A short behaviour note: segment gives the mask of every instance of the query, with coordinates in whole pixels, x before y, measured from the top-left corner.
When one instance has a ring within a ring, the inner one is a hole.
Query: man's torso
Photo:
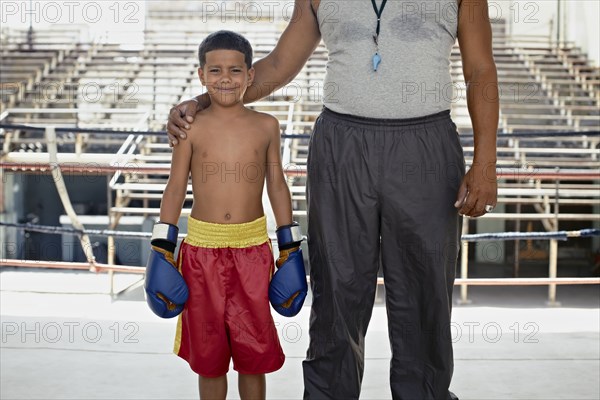
[[[449,109],[456,97],[457,91],[452,82],[450,71],[450,52],[457,38],[458,16],[458,0],[427,0],[416,2],[409,0],[388,0],[381,14],[380,32],[376,42],[377,15],[370,0],[347,1],[331,0],[321,0],[312,4],[317,16],[320,32],[329,52],[323,89],[323,102],[325,106],[339,113],[375,118],[411,118],[432,114]],[[373,58],[376,52],[381,59],[376,72],[373,66]],[[381,9],[382,0],[375,0],[376,6]]]

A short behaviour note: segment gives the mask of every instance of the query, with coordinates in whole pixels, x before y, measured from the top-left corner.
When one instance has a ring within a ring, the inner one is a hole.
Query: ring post
[[[558,240],[554,239],[550,239],[549,266],[549,277],[554,280],[557,276],[557,267],[558,245]],[[547,306],[557,307],[561,305],[560,302],[556,302],[556,283],[549,284],[548,299]]]
[[[551,239],[549,245],[550,245],[549,258],[549,278],[553,279],[557,277],[558,242],[558,239]],[[558,231],[559,225],[558,214],[559,216],[559,188],[560,182],[557,178],[555,185],[554,219],[553,226],[554,230]],[[549,285],[548,290],[548,300],[547,305],[553,307],[558,307],[562,304],[556,301],[556,284],[554,283]],[[559,167],[554,170],[559,173]]]

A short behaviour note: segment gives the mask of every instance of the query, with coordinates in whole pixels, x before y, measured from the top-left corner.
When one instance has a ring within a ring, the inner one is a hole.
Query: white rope
[[[53,126],[48,126],[45,131],[47,140],[47,145],[49,157],[50,165],[58,193],[64,208],[74,228],[81,231],[85,229],[83,225],[79,220],[76,213],[73,209],[57,158],[57,147],[55,127]],[[95,258],[93,254],[92,246],[88,234],[82,233],[79,237],[84,253],[92,271],[96,272],[95,263]]]

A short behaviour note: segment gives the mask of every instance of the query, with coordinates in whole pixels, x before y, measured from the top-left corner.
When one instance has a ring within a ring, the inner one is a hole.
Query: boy
[[[265,399],[265,373],[276,371],[283,365],[284,357],[269,308],[269,282],[274,270],[273,260],[262,203],[262,189],[265,181],[278,228],[277,232],[280,256],[276,264],[281,267],[271,283],[281,301],[271,300],[276,308],[301,307],[307,289],[303,262],[299,248],[301,237],[297,224],[292,221],[291,198],[282,170],[279,123],[274,117],[245,108],[242,99],[253,79],[252,48],[244,37],[229,31],[220,31],[207,36],[199,48],[200,67],[198,74],[212,101],[211,106],[198,114],[191,128],[194,132],[190,139],[173,150],[170,176],[162,198],[159,223],[154,226],[152,241],[153,249],[148,265],[146,280],[147,299],[152,310],[162,317],[172,317],[183,311],[178,321],[174,352],[186,360],[199,376],[200,397],[206,399],[225,399],[227,392],[226,375],[231,357],[239,377],[239,391],[242,399]],[[188,220],[188,234],[181,246],[178,262],[183,280],[174,267],[173,256],[178,231],[176,227],[185,198],[190,171],[194,198],[191,214]],[[303,284],[287,277],[281,282],[285,268],[302,272]]]

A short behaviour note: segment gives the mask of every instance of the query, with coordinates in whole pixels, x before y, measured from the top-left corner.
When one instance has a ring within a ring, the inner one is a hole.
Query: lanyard
[[[377,19],[376,36],[373,37],[375,43],[376,49],[375,53],[372,58],[373,70],[376,72],[379,65],[381,61],[381,57],[378,53],[378,38],[380,30],[380,22],[382,13],[387,2],[387,0],[382,0],[381,6],[378,8],[376,4],[375,0],[371,0]]]
[[[374,10],[377,17],[377,24],[376,33],[377,37],[379,36],[380,28],[380,22],[381,16],[385,7],[387,0],[383,0],[379,9],[377,6],[375,0],[371,0],[372,5]]]

